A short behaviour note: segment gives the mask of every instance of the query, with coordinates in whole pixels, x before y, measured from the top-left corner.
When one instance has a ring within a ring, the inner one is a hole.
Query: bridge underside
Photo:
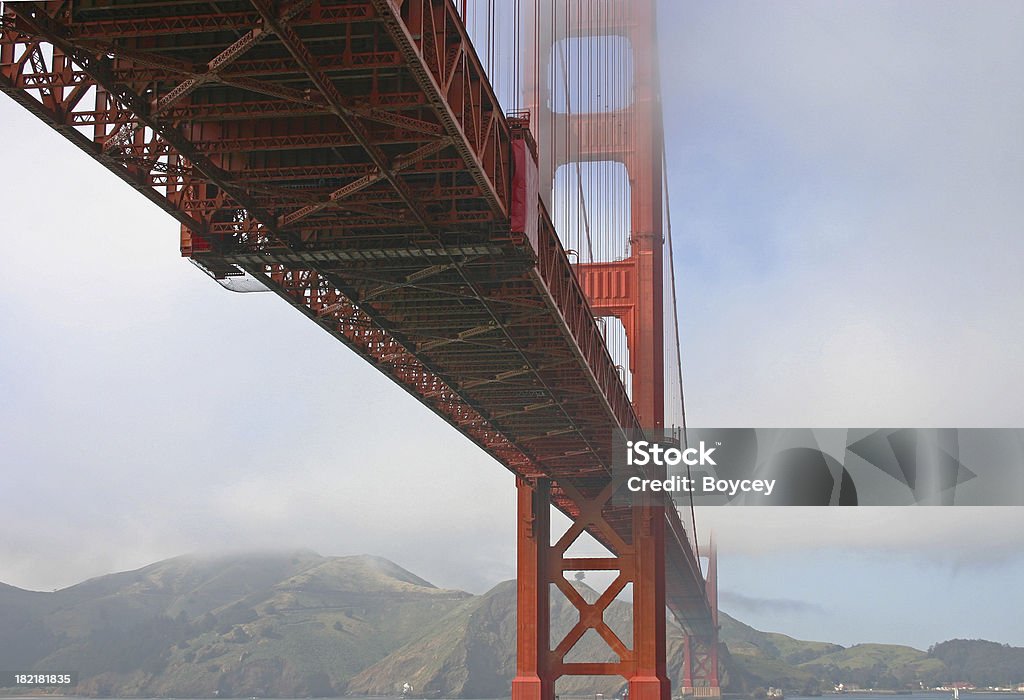
[[[219,0],[215,3],[180,0],[57,0],[7,3],[0,35],[0,88],[181,223],[182,252],[219,279],[249,273],[349,347],[512,471],[531,491],[541,484],[548,499],[614,552],[626,555],[637,542],[635,509],[602,500],[595,518],[592,505],[609,491],[612,436],[641,428],[578,280],[543,207],[514,226],[524,172],[512,166],[516,156],[537,159],[526,121],[504,117],[453,3],[448,0]],[[686,629],[711,634],[713,621],[696,558],[674,507],[661,500],[649,505],[665,535],[666,603]]]

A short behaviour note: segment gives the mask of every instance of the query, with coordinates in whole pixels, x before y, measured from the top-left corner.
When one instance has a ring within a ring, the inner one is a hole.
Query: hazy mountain
[[[370,556],[327,558],[305,550],[290,553],[174,558],[134,571],[102,576],[53,593],[32,592],[0,584],[0,668],[79,673],[78,694],[129,697],[287,697],[352,695],[394,695],[408,682],[420,697],[508,697],[515,666],[515,583],[506,581],[482,596],[436,587],[388,560]],[[1024,651],[987,642],[954,640],[925,651],[894,645],[867,644],[846,648],[757,630],[721,613],[723,684],[736,693],[771,686],[813,691],[832,681],[893,688],[923,680],[929,684],[958,679],[988,685],[1016,673],[1024,680]],[[618,678],[567,678],[559,680],[558,693],[569,695],[618,692],[624,682]],[[612,649],[591,629],[569,653],[568,660],[614,660]],[[628,647],[631,643],[631,605],[616,600],[607,610],[605,620]],[[552,638],[561,639],[578,617],[560,592],[552,599]],[[669,676],[678,685],[682,654],[682,632],[670,617],[667,640]],[[599,593],[577,582],[579,593],[592,602]]]
[[[387,560],[369,556],[324,558],[309,551],[285,554],[174,558],[136,571],[104,576],[49,594],[6,589],[0,592],[0,651],[3,667],[76,670],[80,675],[80,692],[93,695],[202,696],[271,696],[334,695],[342,692],[351,676],[417,636],[471,596],[464,592],[437,588]]]
[[[727,644],[731,653],[735,655],[755,656],[780,660],[794,665],[844,649],[840,645],[828,643],[797,640],[782,634],[758,631],[722,612],[720,616],[720,639]]]
[[[750,692],[757,688],[780,687],[808,694],[820,692],[822,684],[817,675],[808,670],[799,668],[797,664],[842,649],[839,645],[821,642],[798,640],[782,634],[759,631],[720,611],[720,640],[725,648],[720,663],[727,676],[727,681],[735,692]]]

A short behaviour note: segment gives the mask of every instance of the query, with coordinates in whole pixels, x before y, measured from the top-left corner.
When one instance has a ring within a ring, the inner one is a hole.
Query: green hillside
[[[745,686],[778,687],[806,691],[826,689],[837,683],[890,690],[919,687],[919,682],[931,686],[963,677],[952,673],[943,661],[924,652],[907,646],[878,644],[861,644],[846,648],[835,644],[798,640],[781,634],[761,632],[722,613],[720,638],[729,650],[736,682],[743,678]]]
[[[797,640],[782,634],[759,631],[735,619],[724,613],[720,613],[720,640],[727,644],[732,655],[753,656],[784,661],[789,664],[799,664],[843,649],[841,646],[829,643]]]
[[[916,686],[918,682],[934,685],[950,678],[946,668],[940,660],[928,657],[927,653],[907,646],[876,644],[861,644],[833,652],[803,663],[799,666],[823,677],[848,684],[853,683],[865,687],[892,689]]]
[[[929,651],[929,658],[943,663],[950,669],[952,677],[982,686],[993,685],[1005,686],[1019,684],[1024,680],[1024,648],[1018,648],[983,640],[969,640],[955,639],[935,645]]]
[[[207,697],[215,696],[292,696],[341,694],[351,676],[403,645],[471,597],[465,592],[439,589],[390,562],[374,557],[323,558],[308,551],[279,555],[258,555],[206,558],[183,557],[161,562],[136,571],[102,577],[53,593],[37,594],[15,589],[0,598],[0,619],[5,632],[0,635],[0,658],[13,668],[74,669],[80,673],[80,693],[91,695]]]
[[[305,550],[294,553],[174,558],[133,571],[99,577],[53,593],[31,592],[0,584],[0,667],[40,671],[67,670],[79,673],[76,695],[126,697],[288,697],[356,695],[397,695],[406,682],[415,689],[414,697],[508,697],[515,666],[516,586],[509,580],[481,596],[438,588],[388,560],[370,556],[326,558]],[[896,688],[963,680],[983,685],[1024,680],[1024,650],[979,640],[943,642],[927,652],[903,646],[865,643],[848,648],[760,631],[724,614],[720,614],[722,687],[743,695],[774,685],[792,693],[813,692],[840,682],[878,688]],[[564,696],[618,693],[624,682],[618,677],[559,679],[556,692]],[[611,661],[616,657],[601,637],[591,629],[566,656],[569,661]],[[670,617],[667,627],[668,673],[676,688],[680,684],[683,632]],[[579,618],[559,591],[551,603],[552,638],[560,640]],[[604,619],[628,647],[632,641],[631,605],[614,600]],[[579,582],[575,590],[592,603],[599,593]]]

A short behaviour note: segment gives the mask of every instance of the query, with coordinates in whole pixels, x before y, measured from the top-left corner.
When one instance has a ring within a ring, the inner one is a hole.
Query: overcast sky
[[[1024,4],[1017,2],[744,2],[662,1],[664,99],[690,424],[708,426],[1024,427],[1024,277]],[[0,231],[5,269],[0,278],[0,582],[44,591],[189,551],[302,546],[327,554],[373,553],[386,556],[439,585],[480,592],[514,575],[514,493],[512,476],[273,294],[229,294],[178,256],[177,224],[7,98],[0,98]],[[875,641],[927,645],[950,637],[983,637],[1024,646],[1024,619],[1017,591],[1024,589],[1024,509],[719,509],[700,512],[697,526],[720,540],[722,607],[755,626],[842,644]]]

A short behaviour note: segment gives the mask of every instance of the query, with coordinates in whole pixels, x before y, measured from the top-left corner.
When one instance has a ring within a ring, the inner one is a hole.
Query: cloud
[[[983,567],[994,569],[1024,562],[1024,507],[857,507],[853,508],[767,507],[722,507],[702,507],[697,510],[698,533],[702,542],[713,535],[723,555],[766,559],[781,556],[805,555],[813,557],[817,553],[845,553],[869,556],[880,562],[894,557],[931,566],[950,567]]]
[[[781,598],[766,598],[752,597],[728,590],[722,590],[719,594],[719,601],[722,607],[741,613],[762,614],[809,615],[824,615],[828,612],[822,606],[804,601]]]

